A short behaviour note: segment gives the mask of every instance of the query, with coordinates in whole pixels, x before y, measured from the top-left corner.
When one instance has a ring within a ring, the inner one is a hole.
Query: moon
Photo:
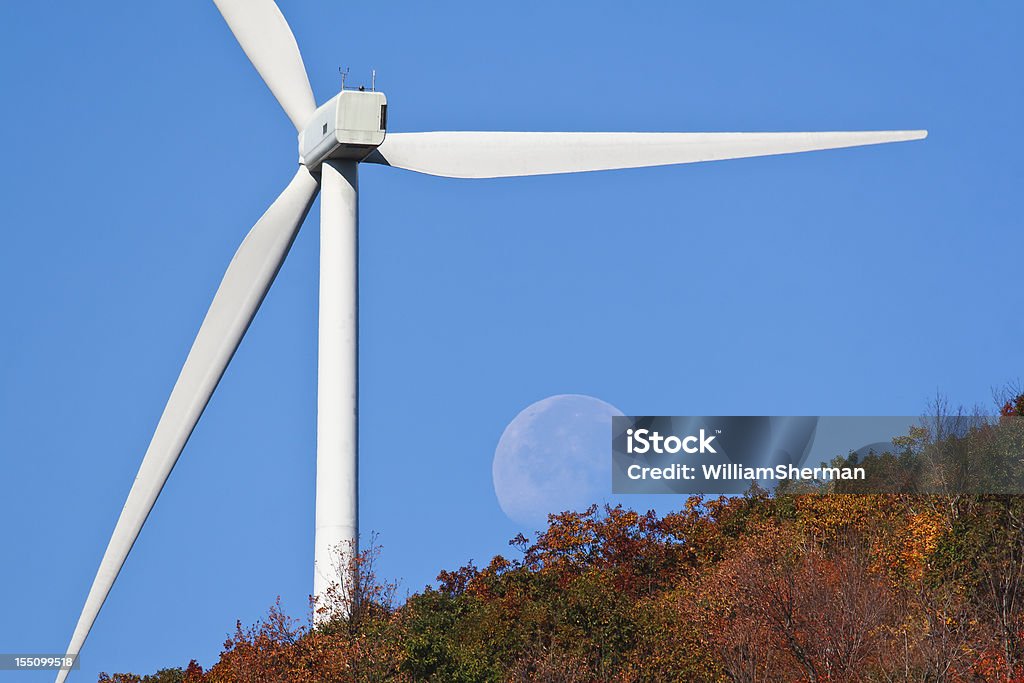
[[[584,509],[592,503],[600,503],[611,497],[611,417],[624,415],[617,408],[601,400],[586,395],[564,394],[548,397],[532,404],[520,412],[505,429],[496,448],[492,469],[494,488],[501,508],[510,519],[522,525],[545,526],[548,513]]]

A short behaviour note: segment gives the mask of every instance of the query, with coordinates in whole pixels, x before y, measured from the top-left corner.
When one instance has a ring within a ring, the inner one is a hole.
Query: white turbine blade
[[[127,498],[94,580],[67,651],[68,656],[77,656],[121,568],[171,471],[275,277],[316,195],[319,183],[301,166],[292,181],[250,231],[234,256],[221,282],[167,403]],[[68,673],[62,669],[56,680],[60,683]]]
[[[246,54],[297,129],[301,132],[316,108],[315,101],[301,55],[294,36],[281,12],[273,0],[213,0]]]
[[[537,175],[667,165],[802,152],[921,139],[927,136],[927,130],[907,131],[757,133],[602,133],[568,132],[445,132],[388,133],[382,145],[364,161],[440,176],[466,178],[484,178]]]

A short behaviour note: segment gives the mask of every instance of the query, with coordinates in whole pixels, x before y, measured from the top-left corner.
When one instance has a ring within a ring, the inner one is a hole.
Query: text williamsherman
[[[701,465],[704,480],[746,480],[750,481],[767,480],[816,480],[820,481],[865,479],[865,471],[863,467],[844,468],[830,467],[799,468],[793,465],[780,464],[774,467],[750,467],[733,463],[713,465]],[[696,479],[696,467],[677,463],[664,467],[644,467],[635,463],[627,468],[627,476],[632,480],[653,479],[668,479],[689,480]]]

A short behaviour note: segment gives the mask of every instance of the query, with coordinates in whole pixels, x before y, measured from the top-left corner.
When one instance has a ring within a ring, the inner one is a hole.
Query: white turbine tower
[[[250,231],[229,264],[163,412],[97,572],[66,653],[77,656],[154,503],[276,275],[318,191],[322,193],[321,213],[317,459],[314,594],[321,598],[332,583],[346,588],[352,578],[341,568],[356,549],[358,526],[357,487],[357,279],[358,163],[374,163],[440,176],[467,178],[509,177],[665,165],[781,154],[921,139],[927,131],[775,133],[578,133],[556,132],[429,132],[385,134],[387,103],[383,92],[344,90],[317,108],[294,36],[273,0],[214,0],[238,42],[299,132],[299,166],[292,180]],[[58,683],[67,677],[67,669],[57,675]],[[340,565],[334,553],[344,550]]]

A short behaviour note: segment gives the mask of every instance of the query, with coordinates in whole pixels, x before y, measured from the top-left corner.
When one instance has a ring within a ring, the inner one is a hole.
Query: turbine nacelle
[[[387,120],[387,99],[381,91],[371,91],[345,90],[317,108],[299,136],[299,162],[311,170],[317,169],[325,159],[362,160],[384,142]]]

